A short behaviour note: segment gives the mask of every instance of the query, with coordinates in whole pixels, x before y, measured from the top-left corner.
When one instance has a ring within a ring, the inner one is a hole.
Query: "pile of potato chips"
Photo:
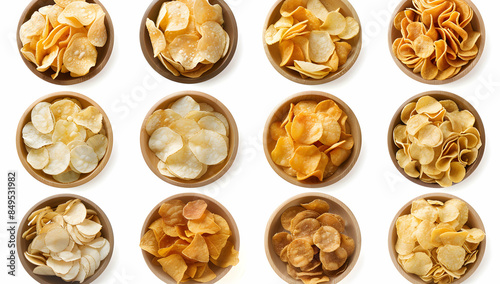
[[[451,100],[444,100],[438,101],[430,96],[423,96],[416,102],[412,102],[405,106],[401,113],[401,123],[395,127],[393,133],[393,140],[399,149],[396,154],[396,158],[400,167],[404,169],[405,173],[411,177],[419,179],[427,183],[437,183],[444,188],[463,180],[466,174],[467,167],[471,165],[476,161],[479,149],[482,145],[480,132],[475,126],[475,116],[467,110],[460,110],[455,102]]]
[[[319,102],[306,100],[296,104],[291,103],[288,113],[284,120],[272,123],[269,130],[271,138],[276,141],[275,147],[271,153],[271,157],[275,164],[280,165],[288,175],[295,177],[300,181],[315,177],[320,181],[333,175],[339,166],[349,158],[354,144],[354,139],[350,132],[350,127],[347,121],[347,114],[332,100],[328,99]]]
[[[151,19],[147,19],[146,23],[154,53],[154,57],[159,59],[166,69],[176,76],[183,76],[191,78],[197,78],[212,68],[214,64],[226,55],[229,49],[230,40],[229,36],[222,26],[224,22],[222,11],[222,7],[218,4],[212,5],[206,0],[175,0],[164,2],[161,7],[155,24]]]
[[[71,98],[63,98],[52,103],[44,102],[39,103],[31,110],[31,120],[22,128],[22,137],[28,151],[27,162],[36,170],[41,170],[46,174],[51,175],[57,181],[63,183],[70,183],[79,179],[81,174],[92,172],[106,153],[108,142],[102,123],[103,116],[95,106],[89,106],[82,110],[82,106],[78,100]]]
[[[61,73],[69,72],[72,77],[78,77],[86,75],[92,67],[96,65],[98,53],[96,47],[103,47],[107,40],[107,33],[105,25],[105,13],[99,4],[91,4],[81,0],[54,0],[55,4],[42,7],[32,15],[30,19],[21,26],[19,34],[23,46],[21,52],[26,59],[34,63],[40,72],[45,72],[50,68],[55,72],[50,76],[54,79]]]
[[[310,202],[287,208],[281,216],[281,222],[282,226],[285,231],[274,234],[272,238],[272,243],[275,253],[279,256],[282,261],[287,263],[287,271],[290,276],[305,283],[314,283],[329,282],[329,276],[337,275],[346,262],[348,257],[354,253],[355,249],[355,243],[353,239],[343,233],[345,228],[345,222],[340,215],[329,213],[330,207],[328,203],[321,199],[316,199]]]
[[[31,242],[24,254],[25,258],[36,266],[33,271],[36,275],[57,276],[67,282],[79,281],[80,283],[94,274],[99,267],[101,262],[107,257],[111,247],[109,241],[101,235],[102,226],[96,211],[89,209],[78,199],[74,199],[59,205],[54,209],[49,206],[35,211],[28,217],[29,227],[21,236]]]
[[[296,71],[304,78],[321,79],[335,71],[346,62],[352,47],[347,41],[358,35],[360,29],[358,21],[351,17],[344,17],[340,12],[340,8],[334,11],[330,11],[318,0],[284,0],[280,9],[281,18],[275,23],[270,25],[265,32],[265,38],[266,44],[271,45],[278,43],[281,57],[280,65]]]
[[[200,178],[207,172],[208,166],[220,164],[227,158],[229,150],[229,125],[225,116],[217,112],[209,105],[205,103],[197,103],[191,96],[184,96],[173,103],[169,108],[156,110],[146,121],[146,131],[150,136],[148,146],[160,160],[157,166],[160,173],[168,177],[174,177],[186,180],[191,180]]]
[[[229,238],[233,235],[226,220],[220,215],[210,212],[207,208],[207,204],[202,198],[185,203],[177,198],[163,203],[158,212],[160,217],[149,225],[149,229],[141,239],[140,244],[141,249],[155,256],[153,263],[157,263],[162,266],[163,270],[174,279],[177,283],[186,281],[191,279],[198,282],[207,282],[213,280],[217,275],[212,271],[213,266],[225,268],[229,266],[234,266],[239,263],[238,252],[234,249],[234,245]]]
[[[412,7],[398,13],[394,20],[394,27],[401,32],[402,37],[396,39],[393,43],[393,52],[400,61],[416,73],[421,75],[424,80],[443,80],[453,77],[459,73],[461,69],[477,56],[479,48],[476,43],[481,35],[480,32],[474,31],[471,24],[474,14],[472,8],[463,0],[448,0],[438,1],[414,0]]]
[[[467,270],[467,266],[475,262],[477,256],[479,244],[485,239],[485,233],[480,229],[467,227],[469,209],[466,203],[457,199],[452,199],[445,201],[418,199],[412,202],[411,213],[397,218],[396,225],[398,239],[394,249],[398,254],[397,261],[406,272],[418,275],[424,282],[445,283],[450,283],[464,275]]]

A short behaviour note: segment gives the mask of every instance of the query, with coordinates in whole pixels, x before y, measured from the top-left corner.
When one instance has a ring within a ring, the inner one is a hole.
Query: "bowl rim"
[[[59,91],[40,97],[27,108],[20,118],[16,132],[16,147],[18,156],[23,166],[28,172],[32,176],[37,180],[47,185],[58,188],[69,188],[81,186],[95,178],[105,167],[111,156],[113,145],[113,131],[109,118],[102,108],[94,101],[88,97],[82,94],[70,91]],[[97,108],[103,116],[103,127],[106,131],[106,136],[108,140],[108,144],[105,155],[98,163],[96,168],[85,176],[73,182],[67,183],[60,183],[53,179],[46,178],[42,176],[35,170],[31,166],[27,161],[25,151],[25,145],[22,136],[22,130],[24,126],[24,121],[26,117],[30,116],[32,110],[38,103],[46,101],[51,101],[58,98],[63,98],[65,97],[74,98],[78,100],[82,99],[86,101],[91,105]]]
[[[100,73],[106,66],[112,54],[114,43],[114,29],[111,17],[103,4],[98,0],[84,0],[100,5],[103,10],[106,14],[105,21],[107,28],[107,40],[106,45],[108,45],[102,61],[97,65],[91,68],[87,75],[62,80],[61,78],[52,79],[50,75],[36,70],[36,66],[25,58],[20,51],[23,46],[20,39],[19,31],[23,23],[27,21],[28,13],[33,7],[43,0],[32,0],[26,7],[21,15],[17,26],[16,35],[16,39],[18,52],[22,60],[31,72],[44,81],[57,85],[72,85],[84,82],[91,79]],[[105,47],[95,47],[98,49],[102,49]]]
[[[411,102],[415,102],[420,98],[424,96],[441,97],[437,100],[444,99],[450,99],[459,105],[464,105],[467,107],[460,110],[468,110],[474,115],[475,119],[474,127],[478,128],[481,135],[482,146],[478,151],[478,157],[474,163],[466,168],[466,174],[464,178],[461,182],[452,184],[452,186],[459,184],[471,175],[478,167],[483,157],[486,147],[486,135],[483,122],[478,112],[467,100],[460,96],[450,92],[444,91],[435,91],[428,91],[420,93],[411,97],[401,104],[394,114],[389,125],[387,140],[389,155],[394,165],[403,176],[414,183],[425,187],[434,188],[444,188],[436,183],[426,183],[417,178],[413,178],[407,175],[404,171],[404,169],[399,166],[396,157],[395,147],[393,140],[393,130],[397,124],[401,123],[400,114],[404,107]]]
[[[351,40],[356,40],[357,44],[348,57],[348,62],[347,62],[335,72],[333,72],[321,79],[303,78],[300,75],[288,72],[273,60],[270,49],[265,40],[265,33],[270,23],[271,17],[272,15],[278,7],[285,0],[277,0],[271,7],[265,19],[262,35],[262,41],[264,50],[269,62],[277,72],[287,79],[293,82],[305,85],[318,85],[327,83],[338,79],[347,73],[355,64],[362,50],[362,24],[355,9],[348,0],[329,0],[332,1],[338,1],[344,4],[349,10],[353,17],[359,24],[360,30],[357,36]]]
[[[390,18],[388,30],[388,42],[389,52],[393,60],[401,71],[409,77],[418,82],[431,85],[442,85],[455,82],[466,76],[479,62],[484,50],[486,39],[486,33],[485,24],[479,11],[472,1],[468,0],[464,0],[474,10],[474,17],[476,17],[479,25],[478,31],[480,31],[481,35],[479,39],[478,52],[477,56],[472,60],[453,77],[443,80],[427,80],[421,77],[420,73],[416,74],[399,60],[392,52],[393,39],[393,34],[396,30],[393,23],[396,15],[406,7],[410,5],[411,0],[402,0],[396,7]]]
[[[152,0],[150,4],[144,13],[141,21],[141,25],[139,29],[139,40],[143,56],[153,70],[154,70],[160,75],[169,80],[180,83],[189,84],[194,84],[203,82],[212,79],[225,70],[232,60],[236,51],[238,42],[238,28],[236,19],[229,5],[223,0],[215,0],[222,8],[224,16],[224,23],[223,28],[229,22],[234,28],[234,34],[230,39],[230,44],[228,53],[216,63],[214,65],[211,69],[197,78],[190,78],[182,75],[176,76],[166,69],[161,63],[157,64],[153,63],[159,60],[151,56],[152,49],[150,40],[146,41],[149,37],[146,26],[146,21],[149,14],[157,5],[161,5],[160,3],[173,1],[175,0]]]
[[[316,198],[325,199],[330,201],[342,208],[347,214],[349,216],[351,225],[357,236],[355,252],[349,257],[350,263],[342,273],[335,277],[330,277],[330,281],[324,283],[337,283],[344,279],[354,268],[359,258],[362,247],[362,237],[359,224],[354,214],[347,205],[340,200],[331,195],[320,192],[309,192],[298,194],[287,199],[278,206],[269,217],[264,234],[264,242],[266,257],[270,265],[279,277],[286,282],[291,284],[302,283],[301,281],[291,279],[289,275],[281,272],[273,262],[272,254],[275,252],[271,251],[269,241],[271,233],[272,235],[271,228],[272,224],[276,218],[279,218],[278,214],[286,207],[294,206],[290,204],[304,198]]]
[[[339,98],[327,92],[309,90],[311,91],[303,91],[292,95],[279,103],[270,113],[264,126],[263,137],[263,146],[266,159],[271,167],[281,178],[294,185],[306,188],[317,188],[326,187],[336,183],[346,177],[354,167],[358,159],[362,149],[362,137],[361,126],[354,112],[346,103]],[[319,100],[330,99],[337,103],[342,110],[348,114],[348,119],[355,142],[351,155],[344,163],[342,166],[343,170],[340,174],[332,176],[320,182],[311,182],[299,181],[294,177],[287,175],[280,166],[275,164],[271,157],[271,152],[268,148],[269,141],[269,128],[272,123],[275,122],[274,117],[285,104],[289,104],[291,102],[296,102],[307,99],[309,97],[317,97]]]
[[[236,122],[232,114],[224,104],[214,97],[206,93],[192,90],[185,90],[172,93],[162,98],[152,106],[145,116],[140,129],[140,145],[143,158],[148,167],[156,176],[170,184],[181,187],[190,188],[205,186],[214,182],[219,179],[229,171],[235,160],[237,155],[239,144],[239,135]],[[170,178],[161,174],[157,168],[158,159],[155,157],[154,161],[152,161],[148,158],[148,154],[152,152],[148,146],[148,140],[150,136],[146,132],[146,122],[150,115],[168,101],[173,101],[185,96],[194,96],[193,98],[196,102],[196,97],[201,97],[211,102],[210,105],[215,106],[221,109],[230,126],[230,130],[229,139],[233,141],[228,148],[228,156],[225,160],[225,165],[211,177],[201,180],[194,180],[186,181],[179,179]]]
[[[38,202],[27,211],[19,224],[16,239],[16,252],[25,271],[36,281],[43,284],[49,284],[55,282],[46,280],[43,278],[51,276],[42,276],[34,274],[32,270],[29,266],[32,265],[24,256],[24,251],[21,251],[20,243],[25,241],[22,237],[23,232],[22,230],[25,224],[27,224],[27,220],[30,214],[36,210],[43,207],[42,205],[56,199],[80,199],[82,203],[84,203],[87,208],[91,207],[100,214],[99,218],[101,222],[108,230],[108,235],[104,237],[110,242],[110,250],[106,258],[101,263],[95,274],[85,279],[83,284],[87,284],[92,282],[100,276],[105,271],[111,260],[114,250],[114,235],[112,225],[104,211],[94,202],[87,198],[79,195],[68,193],[61,194],[58,194],[47,197]]]
[[[478,225],[477,228],[481,229],[485,232],[485,228],[480,216],[471,205],[464,200],[451,194],[439,192],[429,193],[418,196],[405,203],[398,211],[393,219],[389,228],[388,237],[388,248],[390,257],[396,269],[405,279],[414,284],[424,284],[427,283],[415,276],[411,275],[403,270],[403,269],[399,264],[396,257],[397,253],[395,250],[395,244],[397,239],[396,228],[396,222],[398,217],[402,216],[404,212],[408,211],[411,207],[412,202],[418,199],[431,199],[444,201],[452,199],[457,199],[466,203],[468,207],[469,217],[472,215],[477,216],[477,221]],[[451,283],[461,283],[469,278],[474,273],[481,262],[486,251],[486,245],[487,237],[480,244],[478,250],[477,259],[460,279],[456,279]]]
[[[234,241],[234,247],[238,252],[240,249],[240,236],[237,224],[230,212],[225,206],[214,198],[200,193],[190,192],[186,192],[169,196],[153,207],[146,217],[142,226],[139,241],[147,231],[149,226],[154,220],[152,220],[154,215],[155,215],[162,204],[168,201],[176,199],[187,199],[194,200],[201,199],[207,201],[208,207],[206,208],[210,211],[210,207],[216,207],[222,211],[226,216],[222,216],[228,223],[232,233],[231,237]],[[143,258],[151,272],[162,281],[166,283],[171,283],[163,280],[169,278],[171,279],[169,275],[162,271],[162,274],[157,274],[153,268],[155,267],[148,258],[150,258],[150,254],[140,248]],[[217,274],[216,278],[206,283],[211,284],[215,283],[224,277],[234,266],[229,266],[225,268],[221,268],[223,272]],[[189,284],[198,283],[191,280],[185,283]],[[172,278],[172,283],[175,283]],[[163,278],[165,276],[168,278]]]

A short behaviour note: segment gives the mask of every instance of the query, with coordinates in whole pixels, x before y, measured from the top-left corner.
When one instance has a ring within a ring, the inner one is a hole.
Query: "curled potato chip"
[[[272,158],[275,163],[281,166],[290,167],[290,160],[292,157],[294,153],[294,145],[293,141],[290,137],[284,136],[279,138],[274,149],[271,153]]]
[[[305,209],[305,208],[301,206],[294,206],[287,208],[282,214],[280,218],[282,227],[286,230],[291,231],[291,222],[294,217],[299,213],[306,210]]]
[[[167,44],[164,36],[162,32],[158,29],[153,21],[147,18],[146,22],[146,26],[148,30],[151,41],[153,47],[154,57],[157,57],[167,46]]]
[[[194,0],[193,7],[194,17],[197,24],[202,24],[208,21],[212,21],[216,22],[221,25],[224,23],[222,12],[222,7],[218,4],[212,5],[206,0]]]
[[[190,138],[188,143],[189,147],[198,160],[203,163],[207,165],[213,165],[217,164],[221,162],[227,157],[228,153],[228,145],[220,134],[210,130],[201,129],[198,133],[194,135]]]
[[[106,17],[105,13],[103,13],[98,16],[97,15],[95,20],[91,25],[88,31],[88,38],[91,44],[97,47],[101,47],[105,46],[108,37],[106,28],[105,23],[105,17]]]
[[[195,35],[185,34],[176,37],[168,46],[168,51],[174,60],[183,66],[187,70],[191,70],[196,67],[198,63],[204,59],[198,55],[198,49],[199,37]]]
[[[301,204],[302,207],[308,210],[312,210],[317,212],[321,214],[328,212],[330,208],[329,203],[321,199],[314,199],[314,200],[308,203],[305,203]]]
[[[324,63],[328,60],[335,50],[335,45],[332,40],[328,32],[324,31],[312,31],[309,35],[310,48],[309,51],[310,58],[312,62],[319,63]]]

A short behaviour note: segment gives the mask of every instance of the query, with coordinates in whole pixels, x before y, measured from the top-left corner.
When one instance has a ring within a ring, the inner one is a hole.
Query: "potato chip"
[[[105,46],[108,37],[106,28],[105,23],[105,18],[106,16],[103,12],[102,14],[98,16],[97,15],[95,20],[91,25],[88,31],[88,38],[91,44],[97,47],[101,47]]]
[[[189,147],[198,160],[203,163],[207,165],[214,165],[219,163],[223,161],[227,156],[228,150],[228,146],[222,136],[214,131],[202,129],[198,133],[194,135],[190,138],[188,143]]]
[[[221,26],[224,22],[222,14],[222,8],[219,4],[211,5],[208,0],[194,0],[193,8],[194,16],[196,23],[202,24],[206,22],[211,21],[217,22]]]
[[[189,220],[187,224],[190,231],[196,234],[197,233],[203,234],[204,233],[213,234],[218,233],[221,229],[221,228],[215,221],[214,215],[210,212],[205,212],[205,213],[201,218],[194,220]]]
[[[192,97],[188,96],[184,96],[172,104],[171,109],[179,114],[183,117],[187,115],[190,111],[196,110],[200,110],[200,106],[199,105]]]
[[[446,268],[452,271],[455,271],[461,268],[463,265],[466,252],[463,248],[459,246],[449,245],[445,245],[438,248],[437,251],[437,257],[441,264]]]
[[[198,49],[199,37],[195,35],[184,34],[176,37],[168,46],[168,50],[173,59],[174,60],[182,65],[186,70],[190,70],[196,67],[198,63],[204,59],[198,55]]]
[[[197,49],[199,50],[197,55],[201,57],[201,61],[206,60],[211,63],[215,63],[222,57],[224,50],[226,39],[225,32],[222,27],[217,23],[212,21],[208,21],[199,26],[199,31],[201,35],[201,38],[198,43]],[[207,1],[205,0],[198,0],[201,1]]]
[[[309,146],[301,146],[296,149],[293,156],[290,160],[290,164],[292,168],[305,175],[306,175],[314,171],[317,167],[321,159],[321,153],[316,146],[313,145]]]
[[[164,203],[160,206],[159,210],[159,214],[163,219],[165,225],[170,226],[179,225],[183,225],[187,224],[187,220],[182,216],[182,212],[183,208],[186,205],[180,200],[171,200],[169,201]]]
[[[50,175],[56,175],[61,173],[66,170],[70,163],[70,152],[68,147],[64,143],[60,142],[56,142],[46,147],[49,155],[49,163],[43,168],[43,172]]]
[[[273,235],[272,240],[273,248],[276,254],[280,255],[283,250],[293,239],[291,235],[289,233],[285,232],[280,232]]]
[[[28,122],[23,128],[22,131],[22,135],[24,143],[31,148],[38,149],[46,145],[48,145],[52,144],[52,135],[48,134],[44,134],[38,131],[34,126],[32,122]]]
[[[310,113],[299,113],[294,119],[292,123],[292,128],[291,130],[292,138],[299,143],[304,144],[311,144],[317,141],[321,138],[323,134],[323,130],[321,122],[316,114]]]
[[[182,252],[182,254],[195,261],[204,262],[208,262],[209,260],[209,252],[208,247],[204,239],[201,235],[197,233],[192,241]]]
[[[319,256],[320,256],[320,260],[324,269],[329,270],[336,270],[338,269],[346,262],[347,258],[347,252],[341,247],[339,247],[339,248],[332,252],[330,252],[320,251]]]
[[[228,239],[225,246],[221,251],[220,256],[216,259],[210,258],[210,261],[214,264],[220,267],[225,268],[229,266],[234,266],[238,264],[239,262],[239,252],[234,248],[234,244],[229,240]]]
[[[310,0],[308,1],[307,2],[307,7],[306,5],[307,10],[309,10],[318,18],[324,22],[326,19],[328,15],[328,11],[321,1],[319,0]]]
[[[308,210],[312,210],[317,212],[321,214],[328,212],[330,208],[329,203],[321,199],[314,199],[314,200],[308,203],[305,203],[301,204],[302,207]]]
[[[347,40],[351,39],[358,35],[358,34],[360,30],[360,26],[359,24],[354,18],[350,17],[345,17],[346,22],[346,26],[344,30],[339,34],[338,35],[340,39]]]
[[[170,276],[178,283],[181,281],[185,271],[187,270],[187,266],[183,258],[178,254],[173,254],[163,258],[159,258],[158,261],[162,267],[165,272]]]
[[[314,251],[311,245],[308,240],[298,238],[292,241],[288,246],[287,252],[288,256],[288,260],[291,265],[298,267],[304,266],[311,262],[314,256]]]
[[[23,46],[30,43],[34,37],[42,35],[43,31],[45,27],[46,21],[43,15],[42,15],[38,11],[34,12],[29,20],[21,25],[19,32],[19,35]]]
[[[46,148],[44,147],[43,147],[39,149],[33,149],[28,153],[27,157],[27,161],[33,168],[37,170],[41,170],[47,166],[49,162],[49,154]]]
[[[168,157],[173,154],[182,149],[184,145],[182,138],[179,134],[175,133],[174,131],[167,127],[161,127],[154,131],[149,140],[149,147],[156,155],[160,160],[165,162]]]
[[[429,272],[433,265],[432,266],[432,261],[430,257],[426,254],[422,252],[418,252],[414,254],[404,263],[404,268],[408,273],[412,273],[421,276],[425,275]]]
[[[326,31],[331,35],[338,35],[342,33],[345,29],[347,25],[347,22],[345,17],[340,13],[336,11],[332,11],[327,14],[327,17],[322,25],[321,24],[321,29]]]
[[[159,22],[157,24],[158,27],[165,31],[177,31],[185,29],[188,25],[189,21],[190,13],[188,6],[186,4],[179,1],[169,1],[171,2],[166,2],[165,6],[166,12],[165,17]]]
[[[199,199],[201,200],[196,200],[188,202],[184,207],[183,210],[183,215],[186,219],[191,220],[200,219],[203,215],[204,212],[207,207],[207,203],[203,200]]]
[[[168,127],[172,122],[181,118],[182,118],[182,116],[176,112],[171,109],[159,109],[161,110],[157,110],[149,117],[148,118],[146,124],[146,130],[148,134],[148,135],[152,135],[155,130],[161,127]]]
[[[193,179],[198,177],[203,170],[203,164],[197,158],[191,150],[192,149],[185,144],[181,149],[170,155],[166,157],[165,163],[170,172],[176,176],[182,179]]]
[[[328,32],[324,31],[312,31],[309,36],[310,48],[309,52],[310,54],[310,58],[312,62],[319,63],[324,63],[328,60],[335,50],[335,46]]]
[[[322,226],[314,233],[313,240],[314,244],[322,251],[327,252],[332,252],[339,248],[341,244],[341,238],[340,234],[337,230],[332,227],[328,226]]]
[[[157,57],[167,46],[167,44],[164,36],[162,32],[155,26],[154,22],[147,18],[146,22],[146,26],[148,30],[151,41],[153,47],[154,57]]]
[[[88,173],[94,170],[97,166],[99,160],[96,153],[95,153],[93,148],[89,146],[85,145],[80,145],[71,150],[70,154],[72,166],[80,173]]]

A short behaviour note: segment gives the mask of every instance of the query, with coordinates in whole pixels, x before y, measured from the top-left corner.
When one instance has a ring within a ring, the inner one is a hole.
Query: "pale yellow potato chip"
[[[182,116],[176,112],[171,109],[161,109],[153,112],[153,114],[149,117],[148,118],[146,122],[146,130],[148,134],[148,135],[152,135],[153,132],[157,129],[161,127],[168,127],[172,122],[181,118],[182,118]]]
[[[346,27],[347,26],[347,22],[345,17],[340,13],[336,11],[332,11],[327,14],[327,17],[322,25],[321,24],[321,29],[328,32],[331,35],[338,35],[342,33]]]
[[[61,119],[66,120],[70,119],[69,117],[73,118],[81,109],[81,107],[73,101],[69,99],[63,99],[52,103],[51,107],[50,105],[50,111],[51,109],[53,115],[56,122]]]
[[[63,8],[69,5],[70,3],[75,2],[82,1],[86,1],[84,0],[54,0],[54,1],[57,5],[58,6],[62,7]]]
[[[218,164],[225,160],[228,154],[228,146],[226,142],[222,136],[218,133],[210,130],[202,129],[198,133],[194,135],[190,138],[188,143],[189,147],[198,160],[204,164],[209,165],[213,165]]]
[[[22,24],[19,33],[20,38],[23,45],[23,46],[30,43],[34,37],[41,36],[45,27],[46,23],[45,17],[40,13],[37,11],[32,14],[31,19],[26,22]]]
[[[98,157],[93,148],[87,145],[80,145],[72,149],[70,153],[71,161],[72,166],[80,173],[88,173],[92,171],[96,168],[99,161]]]
[[[49,154],[47,150],[43,147],[39,149],[33,149],[28,153],[27,158],[27,162],[35,169],[40,170],[47,166],[49,162]]]
[[[46,147],[49,155],[49,163],[43,168],[43,172],[50,175],[56,175],[61,173],[65,171],[68,167],[70,163],[70,152],[68,147],[64,143],[60,142],[56,142]]]
[[[77,125],[73,122],[61,119],[56,122],[52,136],[52,140],[55,144],[55,142],[62,142],[66,145],[75,140],[84,141],[85,137],[82,132],[78,129]]]
[[[97,12],[94,5],[88,3],[84,1],[74,1],[65,6],[63,11],[59,14],[58,21],[61,23],[65,23],[70,24],[67,22],[61,21],[61,19],[71,19],[71,23],[78,22],[82,26],[87,26],[91,24],[95,19]],[[77,28],[81,26],[75,26]]]
[[[54,128],[54,118],[50,109],[51,104],[46,102],[40,102],[32,109],[31,114],[31,121],[36,129],[40,132],[44,134],[50,133]]]
[[[97,134],[89,138],[85,141],[88,146],[92,147],[98,158],[100,160],[105,156],[106,150],[108,146],[108,140],[106,136],[101,134]]]
[[[319,0],[310,0],[306,2],[308,3],[307,4],[306,8],[312,12],[315,16],[324,22],[326,19],[328,15],[328,11],[321,1]]]
[[[158,23],[159,28],[165,31],[177,31],[185,29],[188,25],[190,16],[190,12],[188,6],[184,3],[177,1],[170,1],[165,5],[166,13],[165,17]]]
[[[345,28],[338,36],[340,39],[347,40],[351,39],[358,35],[358,34],[360,30],[360,26],[359,24],[354,18],[350,17],[345,17],[346,21],[346,26]]]
[[[102,124],[103,116],[97,108],[93,106],[89,106],[76,114],[75,114],[73,118],[75,123],[81,126],[85,127],[90,130],[94,133],[97,134],[102,128]]]
[[[186,139],[188,139],[199,132],[202,128],[200,126],[195,120],[191,119],[182,118],[175,121],[170,124],[169,128],[178,134]]]
[[[224,23],[222,12],[222,8],[219,4],[211,5],[208,0],[194,0],[193,7],[193,12],[196,23],[200,25],[204,23],[209,21],[213,21],[221,25]]]
[[[335,50],[335,45],[327,31],[312,31],[309,35],[309,45],[310,49],[309,50],[310,59],[315,63],[323,63],[327,62]]]
[[[88,31],[88,38],[91,44],[97,47],[102,47],[106,44],[108,36],[105,24],[105,20],[106,14],[105,15],[103,11],[95,20],[91,25]]]
[[[440,263],[446,268],[451,271],[456,271],[462,267],[465,260],[465,256],[466,252],[463,248],[459,246],[449,245],[445,245],[437,248],[437,258]]]
[[[409,257],[408,259],[404,264],[403,268],[409,273],[411,273],[415,274],[419,276],[423,276],[427,274],[431,269],[433,265],[431,258],[426,254],[422,252],[418,252]]]
[[[179,114],[183,117],[187,115],[190,111],[195,110],[200,110],[200,106],[192,97],[188,96],[185,96],[179,99],[170,106],[171,109]]]
[[[214,116],[206,116],[201,118],[198,121],[199,126],[203,129],[210,130],[214,131],[224,136],[228,135],[226,134],[226,128],[224,124],[221,120]]]
[[[165,162],[168,157],[173,154],[182,149],[184,144],[181,136],[169,128],[167,127],[161,127],[154,131],[150,138],[148,143],[149,147],[156,155],[160,160]]]

